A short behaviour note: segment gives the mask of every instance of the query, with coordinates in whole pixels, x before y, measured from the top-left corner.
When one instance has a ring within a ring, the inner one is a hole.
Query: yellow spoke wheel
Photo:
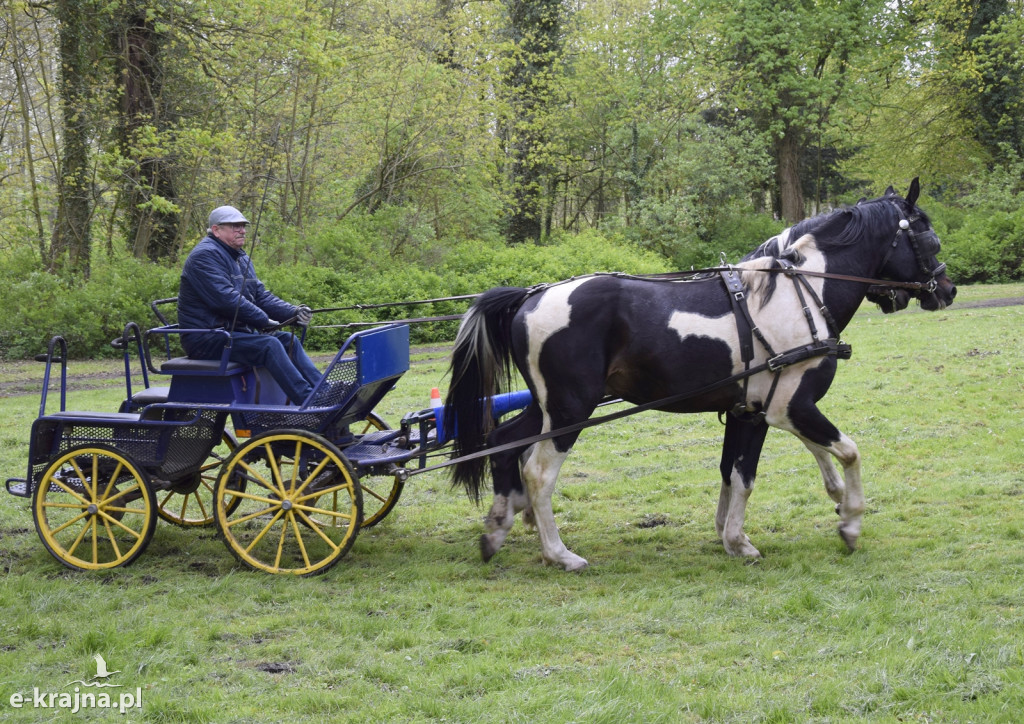
[[[364,516],[362,528],[371,528],[386,517],[397,503],[404,487],[404,483],[397,475],[392,478],[377,476],[364,476],[360,481],[363,493],[363,508]],[[366,418],[359,435],[364,435],[370,432],[391,429],[384,420],[371,412]],[[357,428],[359,424],[353,424],[353,429]]]
[[[151,540],[156,525],[155,498],[149,480],[142,468],[112,447],[101,444],[87,444],[70,449],[56,458],[43,473],[34,490],[32,508],[37,532],[48,551],[65,565],[76,570],[102,570],[129,564],[142,553]]]
[[[214,525],[213,504],[213,493],[216,482],[224,462],[238,444],[235,438],[227,429],[222,434],[220,443],[213,450],[193,479],[166,490],[156,492],[158,516],[164,520],[183,527],[197,527]]]
[[[362,489],[351,465],[337,447],[321,436],[301,430],[276,430],[260,434],[239,445],[224,464],[214,490],[214,516],[220,533],[229,549],[239,560],[253,568],[275,574],[314,575],[322,573],[338,562],[353,545],[362,521]],[[239,480],[245,480],[245,490],[240,489]]]

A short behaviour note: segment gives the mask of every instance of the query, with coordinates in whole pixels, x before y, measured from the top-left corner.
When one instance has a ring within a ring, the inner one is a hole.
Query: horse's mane
[[[785,260],[797,266],[805,260],[797,242],[809,233],[814,239],[815,245],[823,252],[848,246],[863,237],[867,231],[895,223],[900,212],[896,204],[903,199],[897,196],[886,195],[869,201],[862,201],[853,206],[848,206],[801,221],[766,241],[741,259],[741,263],[748,268],[772,268],[781,266],[778,260]],[[770,300],[775,290],[777,274],[760,274],[750,276],[762,278],[750,284],[752,291],[764,293],[760,305],[765,306]],[[927,221],[927,216],[918,209],[914,210]]]

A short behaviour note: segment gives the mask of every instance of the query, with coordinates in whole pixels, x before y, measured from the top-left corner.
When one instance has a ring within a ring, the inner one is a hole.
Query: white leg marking
[[[731,487],[723,480],[720,490],[720,495],[716,513],[715,522],[716,531],[719,537],[722,537],[728,515],[729,505],[729,501],[731,493]]]
[[[525,509],[523,521],[533,525],[532,520],[526,521],[526,515],[530,510],[527,497],[524,492],[514,492],[509,496],[495,495],[489,512],[484,521],[486,532],[480,539],[481,552],[483,559],[487,561],[497,553],[504,543],[514,523],[515,514]]]
[[[494,556],[502,546],[514,522],[514,509],[508,497],[496,494],[493,499],[492,505],[488,514],[485,519],[485,528],[487,532],[481,536],[480,543],[482,557],[485,562]]]
[[[845,492],[845,484],[834,464],[832,456],[827,449],[804,440],[805,445],[815,458],[820,470],[827,493],[837,504],[841,503]]]
[[[551,440],[537,443],[527,454],[523,467],[523,479],[529,495],[540,540],[543,558],[548,563],[561,566],[568,571],[580,570],[588,565],[587,561],[568,550],[561,539],[554,518],[551,500],[555,484],[560,468],[569,453],[559,453]]]
[[[746,505],[753,488],[744,486],[742,478],[738,470],[734,468],[731,475],[731,485],[727,486],[723,485],[722,493],[720,498],[719,515],[721,514],[722,499],[727,497],[727,512],[722,526],[721,535],[726,552],[734,556],[753,558],[758,558],[762,555],[751,543],[749,539],[743,531]]]
[[[840,517],[839,534],[850,550],[854,550],[861,531],[862,521],[865,504],[861,476],[861,458],[856,443],[844,434],[840,432],[840,440],[826,448],[801,438],[818,461],[829,493],[838,502],[837,511]],[[835,480],[830,481],[825,471],[829,467],[837,479],[838,475],[827,458],[828,454],[834,456],[842,466],[845,486],[840,479],[838,491],[834,491]],[[839,493],[837,499],[833,492]],[[822,463],[823,458],[828,465]]]

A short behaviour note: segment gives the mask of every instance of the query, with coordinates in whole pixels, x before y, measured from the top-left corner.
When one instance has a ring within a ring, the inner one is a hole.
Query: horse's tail
[[[490,411],[490,398],[509,388],[512,372],[511,321],[530,291],[521,288],[501,287],[486,291],[467,312],[460,327],[453,350],[450,370],[451,382],[445,402],[444,437],[453,440],[452,458],[456,458],[481,450],[494,424]],[[453,464],[452,476],[453,486],[463,486],[471,498],[479,500],[481,483],[485,474],[485,456]]]

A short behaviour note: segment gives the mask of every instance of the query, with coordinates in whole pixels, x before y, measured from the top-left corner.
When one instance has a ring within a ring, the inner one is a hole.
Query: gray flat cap
[[[209,220],[209,226],[231,223],[249,223],[247,219],[235,208],[231,206],[222,206],[215,209],[210,213]]]

